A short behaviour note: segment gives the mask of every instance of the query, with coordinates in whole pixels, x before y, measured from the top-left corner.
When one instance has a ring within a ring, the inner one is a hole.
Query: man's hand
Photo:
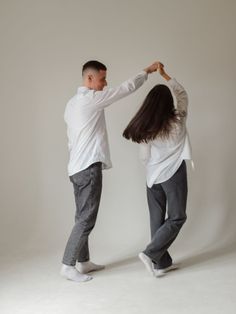
[[[166,73],[164,69],[164,65],[161,62],[157,61],[153,63],[153,64],[143,70],[146,71],[148,74],[158,71],[163,78],[168,81],[172,78]]]
[[[145,71],[149,74],[154,72],[157,71],[159,62],[154,62],[153,64],[143,70]]]

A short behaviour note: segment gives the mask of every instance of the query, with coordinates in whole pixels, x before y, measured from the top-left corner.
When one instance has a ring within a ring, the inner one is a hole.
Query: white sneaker
[[[166,275],[164,274],[170,271],[175,270],[179,268],[179,264],[175,263],[174,263],[168,267],[161,269],[154,269],[154,273],[156,277],[160,277]]]

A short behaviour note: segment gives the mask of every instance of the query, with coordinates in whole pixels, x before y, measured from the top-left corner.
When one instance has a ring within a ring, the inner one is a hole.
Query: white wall
[[[1,56],[0,60],[1,148],[1,219],[0,238],[1,246],[16,252],[23,249],[39,248],[61,250],[61,255],[73,223],[74,205],[72,187],[68,180],[66,170],[68,158],[66,131],[63,118],[65,104],[81,82],[81,67],[88,59],[97,59],[108,65],[108,82],[113,86],[133,75],[157,59],[164,63],[168,72],[177,78],[186,88],[189,94],[190,108],[188,126],[192,141],[196,169],[194,173],[189,170],[188,220],[173,248],[179,251],[232,242],[236,235],[235,226],[235,128],[235,87],[236,71],[235,60],[236,2],[228,0],[144,0],[119,0],[79,1],[74,0],[0,1]],[[96,227],[91,237],[91,249],[94,255],[99,250],[114,256],[132,254],[141,249],[149,239],[148,212],[146,203],[144,171],[138,160],[137,146],[124,140],[120,134],[139,106],[149,89],[161,80],[156,73],[137,93],[108,108],[106,114],[112,159],[114,168],[104,172],[104,184],[101,207]]]

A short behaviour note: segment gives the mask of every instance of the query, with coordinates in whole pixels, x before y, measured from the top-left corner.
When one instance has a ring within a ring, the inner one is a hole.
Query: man
[[[158,62],[154,63],[132,78],[124,82],[119,86],[115,88],[103,88],[107,85],[106,76],[107,69],[105,65],[97,61],[88,61],[82,68],[83,86],[78,88],[77,94],[67,103],[64,119],[67,124],[68,143],[70,154],[68,169],[69,176],[74,188],[74,193],[76,205],[75,223],[65,249],[61,271],[61,275],[66,278],[78,282],[84,282],[92,279],[87,273],[98,270],[103,269],[104,266],[94,264],[90,261],[88,243],[88,237],[95,224],[98,211],[102,188],[102,169],[107,169],[111,167],[109,148],[104,111],[104,108],[137,90],[146,80],[149,74],[157,70],[158,66]],[[78,270],[75,266],[78,261]]]

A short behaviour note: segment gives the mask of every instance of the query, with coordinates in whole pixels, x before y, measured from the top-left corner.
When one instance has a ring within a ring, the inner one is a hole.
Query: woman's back
[[[160,131],[160,134],[151,139],[147,140],[149,133],[148,131],[139,131],[139,128],[142,129],[142,123],[139,123],[140,119],[146,114],[142,112],[146,109],[145,104],[140,109],[136,117],[131,122],[124,132],[124,136],[138,142],[137,139],[141,138],[140,143],[140,158],[146,167],[147,183],[149,187],[155,184],[163,182],[169,179],[178,169],[184,159],[191,159],[191,148],[186,126],[188,106],[188,96],[183,86],[174,79],[168,80],[168,84],[176,99],[176,107],[172,110],[174,113],[173,118],[170,116],[165,132]],[[150,121],[147,127],[152,131],[156,125],[150,125]],[[160,124],[164,120],[163,116],[159,116]]]

